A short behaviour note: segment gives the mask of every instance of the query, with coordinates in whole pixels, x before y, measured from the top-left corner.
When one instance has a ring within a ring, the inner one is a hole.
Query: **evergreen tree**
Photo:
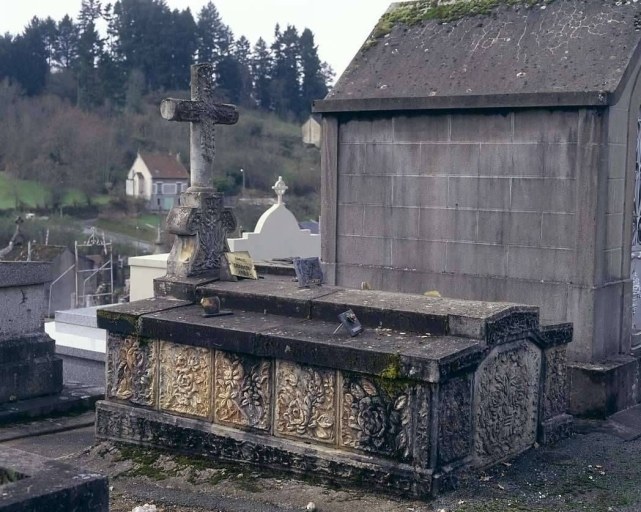
[[[230,55],[223,57],[218,63],[216,67],[216,75],[218,87],[229,102],[246,106],[253,106],[252,93],[252,77],[250,65],[250,45],[248,40],[243,36],[232,44]]]
[[[174,10],[171,16],[171,33],[169,38],[169,42],[173,50],[171,57],[171,81],[167,86],[172,89],[185,89],[189,87],[190,75],[190,67],[193,62],[197,49],[198,40],[197,37],[197,26],[189,8],[182,11]]]
[[[97,31],[96,23],[101,16],[101,4],[99,0],[82,0],[81,8],[78,18],[78,26],[79,34],[76,67],[78,86],[77,104],[84,109],[102,103],[102,90],[97,67],[103,52],[103,42]]]
[[[254,97],[258,107],[266,111],[271,109],[271,76],[273,63],[270,51],[266,43],[263,38],[259,38],[254,47],[251,57],[251,68],[253,77]]]
[[[314,35],[307,27],[302,33],[300,39],[300,49],[302,76],[301,85],[301,113],[305,115],[310,114],[313,100],[324,98],[328,91],[326,79],[323,73],[322,65],[317,52],[317,47],[314,42]]]
[[[53,48],[53,67],[60,69],[70,69],[76,60],[78,52],[79,30],[77,26],[69,16],[65,15],[63,19],[58,22],[56,29],[57,36]]]
[[[198,43],[197,46],[197,61],[201,63],[211,63],[215,66],[223,57],[229,55],[231,46],[234,40],[232,30],[225,24],[224,24],[217,9],[211,0],[201,10],[198,17],[197,28]]]
[[[281,33],[278,24],[275,29],[275,39],[272,45],[273,54],[272,95],[272,100],[275,111],[282,117],[300,117],[301,106],[299,78],[300,52],[299,38],[297,30],[294,26],[290,25]]]
[[[23,33],[15,38],[12,44],[10,62],[11,76],[20,83],[27,95],[38,95],[44,88],[49,69],[45,30],[40,19],[34,17],[27,26]]]

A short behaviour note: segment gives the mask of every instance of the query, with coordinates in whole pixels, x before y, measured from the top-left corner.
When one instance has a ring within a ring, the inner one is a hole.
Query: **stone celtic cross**
[[[215,103],[214,98],[213,66],[209,64],[200,64],[191,66],[191,100],[185,100],[169,98],[162,101],[160,108],[162,117],[166,120],[184,122],[190,122],[190,161],[191,187],[200,188],[209,188],[213,186],[213,163],[215,154],[214,131],[216,124],[232,125],[238,121],[239,115],[235,105]]]
[[[215,153],[214,130],[216,124],[236,124],[239,115],[235,105],[219,104],[214,101],[213,67],[210,63],[191,66],[191,101],[169,98],[162,101],[160,108],[162,117],[169,121],[190,122],[190,171],[191,177],[189,189],[181,195],[180,205],[174,206],[168,215],[167,230],[176,236],[167,264],[167,275],[175,277],[188,277],[206,275],[215,278],[224,278],[228,276],[224,254],[228,250],[227,235],[235,230],[236,222],[232,211],[223,206],[223,198],[213,187],[214,171],[213,166]]]

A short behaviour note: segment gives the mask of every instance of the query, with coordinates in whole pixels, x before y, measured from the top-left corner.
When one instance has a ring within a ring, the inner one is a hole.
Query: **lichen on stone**
[[[416,0],[397,5],[391,10],[383,15],[364,45],[363,50],[371,47],[382,37],[390,33],[394,26],[401,24],[412,26],[423,21],[434,20],[441,22],[451,22],[468,16],[487,15],[499,6],[504,5],[510,6],[519,5],[530,7],[537,5],[547,5],[554,0],[456,0],[452,1],[442,0]]]

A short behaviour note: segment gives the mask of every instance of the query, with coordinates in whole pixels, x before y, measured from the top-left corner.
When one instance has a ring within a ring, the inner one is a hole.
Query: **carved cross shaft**
[[[191,100],[185,100],[169,98],[162,101],[160,108],[162,117],[168,121],[190,122],[190,162],[191,188],[212,188],[214,175],[213,164],[215,154],[214,129],[216,124],[234,124],[238,121],[239,115],[235,105],[215,103],[214,98],[213,66],[209,64],[191,65]]]

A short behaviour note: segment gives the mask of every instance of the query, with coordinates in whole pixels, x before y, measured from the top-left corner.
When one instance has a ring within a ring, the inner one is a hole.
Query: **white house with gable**
[[[163,154],[154,154],[143,152],[139,152],[128,174],[126,184],[126,195],[131,197],[142,198],[146,200],[149,209],[166,211],[178,204],[180,193],[186,190],[189,185],[189,173],[180,161],[179,155]]]

